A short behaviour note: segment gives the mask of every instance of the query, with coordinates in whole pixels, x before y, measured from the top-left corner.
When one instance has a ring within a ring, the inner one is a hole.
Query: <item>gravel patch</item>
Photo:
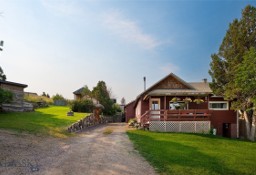
[[[117,175],[123,174],[126,175],[131,174],[142,175],[146,174],[151,175],[155,175],[156,173],[152,167],[139,154],[133,147],[133,145],[129,139],[125,132],[127,128],[125,123],[114,123],[100,126],[96,128],[77,134],[77,136],[65,139],[61,139],[48,137],[41,137],[28,134],[18,134],[0,129],[0,174],[10,175],[14,174],[53,175],[71,174],[96,175],[106,174]]]

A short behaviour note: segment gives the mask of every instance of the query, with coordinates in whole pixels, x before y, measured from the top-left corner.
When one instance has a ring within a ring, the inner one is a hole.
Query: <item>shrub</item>
[[[72,102],[71,106],[71,110],[75,112],[82,112],[91,113],[93,110],[93,104],[92,100],[86,99],[87,100],[82,100],[80,101],[76,100]]]
[[[30,95],[24,95],[24,99],[25,101],[33,104],[34,108],[43,107],[48,107],[46,106],[51,105],[53,104],[53,100],[50,98],[44,96]]]
[[[12,92],[8,91],[9,90],[5,90],[1,88],[0,89],[0,104],[5,103],[11,102],[13,97],[13,96]]]
[[[1,110],[1,104],[6,103],[8,103],[12,101],[13,97],[13,96],[12,92],[8,91],[9,90],[5,90],[1,88],[0,89],[0,112]]]
[[[133,126],[134,127],[137,123],[137,119],[135,118],[131,118],[130,120],[129,118],[128,124],[129,126]]]

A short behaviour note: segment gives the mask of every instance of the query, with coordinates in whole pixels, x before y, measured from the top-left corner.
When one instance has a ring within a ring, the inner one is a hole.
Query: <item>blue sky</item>
[[[69,99],[73,98],[72,92],[85,85],[92,89],[99,80],[103,80],[112,91],[113,96],[119,102],[123,96],[128,103],[143,91],[143,77],[147,76],[147,88],[171,72],[188,82],[200,81],[204,78],[210,79],[208,73],[211,54],[217,51],[229,25],[235,18],[240,18],[242,9],[249,4],[256,6],[256,1],[223,1],[219,0],[203,1],[169,1],[123,0],[119,1],[115,0],[41,0],[0,0],[0,40],[4,40],[4,50],[0,54],[0,65],[7,76],[7,80],[27,84],[26,91],[39,93],[45,92],[51,95],[58,93]]]

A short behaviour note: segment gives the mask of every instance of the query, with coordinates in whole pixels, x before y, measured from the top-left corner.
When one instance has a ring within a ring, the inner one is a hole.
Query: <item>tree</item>
[[[1,48],[3,46],[4,42],[5,41],[0,41],[0,50],[0,51],[4,50]],[[0,14],[1,16],[1,12]]]
[[[2,68],[1,67],[0,65],[0,80],[5,81],[6,79],[6,75],[4,73]]]
[[[234,85],[235,89],[234,93],[237,97],[237,101],[233,102],[233,107],[235,107],[235,109],[241,109],[240,112],[244,112],[241,114],[244,116],[245,120],[247,136],[248,139],[254,141],[255,137],[256,111],[255,107],[256,103],[256,52],[256,48],[252,47],[251,48],[246,54],[245,53],[244,59],[238,68],[235,75],[236,75],[234,79],[235,83]]]
[[[55,96],[54,94],[52,98],[54,101],[61,100],[65,100],[65,99],[62,95],[57,93]]]
[[[246,80],[247,69],[254,67],[253,62],[254,50],[250,48],[256,48],[256,8],[252,6],[248,5],[242,12],[242,17],[240,20],[236,19],[230,24],[225,36],[219,49],[218,53],[212,54],[212,60],[210,64],[210,68],[209,73],[212,78],[212,82],[210,86],[215,94],[224,96],[225,99],[229,100],[233,100],[231,106],[234,109],[238,111],[242,114],[245,119],[247,128],[247,139],[254,140],[255,129],[254,116],[256,111],[254,107],[256,103],[253,101],[255,88],[256,88],[255,83],[256,79],[250,79],[251,83],[245,83],[249,80]],[[253,71],[254,69],[249,70]]]
[[[97,84],[97,86],[93,88],[92,92],[92,96],[98,100],[100,104],[101,104],[105,107],[104,108],[103,112],[107,114],[113,114],[113,112],[114,112],[112,108],[113,102],[110,98],[110,95],[105,82],[103,81],[99,81]]]
[[[84,96],[88,97],[92,99],[92,93],[90,89],[89,89],[87,85],[86,84],[83,88],[82,92],[82,96]]]
[[[44,91],[41,96],[47,97],[46,93]]]

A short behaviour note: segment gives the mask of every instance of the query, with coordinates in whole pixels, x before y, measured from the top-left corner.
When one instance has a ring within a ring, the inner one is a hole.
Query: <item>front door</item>
[[[160,99],[158,98],[152,98],[150,101],[151,118],[153,120],[160,120]]]
[[[223,123],[223,136],[226,137],[231,137],[231,124],[229,123]]]

